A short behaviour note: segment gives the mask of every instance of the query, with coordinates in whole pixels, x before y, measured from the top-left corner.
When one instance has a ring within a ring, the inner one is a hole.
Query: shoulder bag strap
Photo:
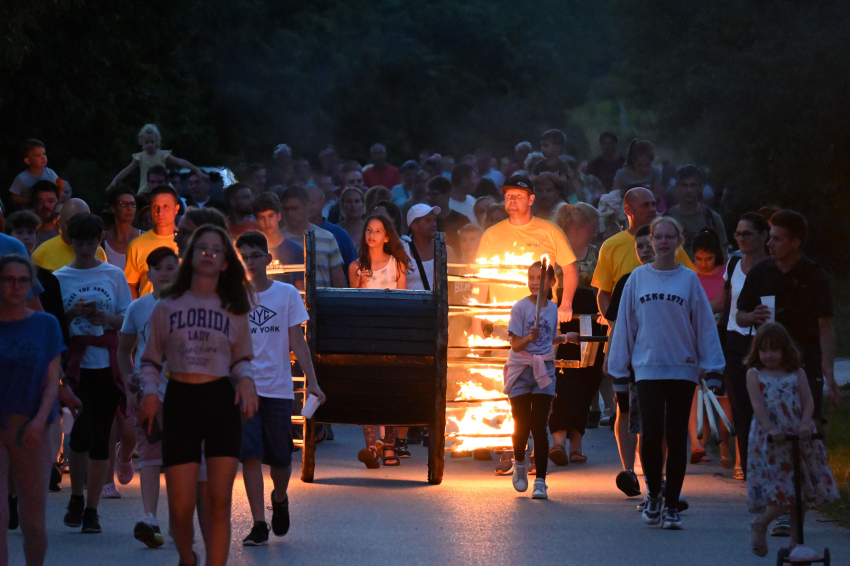
[[[420,275],[423,284],[424,290],[430,290],[430,286],[425,272],[423,263],[416,247],[415,242],[411,241],[410,250],[411,248],[411,253],[417,265]]]

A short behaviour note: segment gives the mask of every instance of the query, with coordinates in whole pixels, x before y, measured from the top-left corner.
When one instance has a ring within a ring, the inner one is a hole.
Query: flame
[[[495,447],[507,447],[511,445],[511,438],[514,428],[509,400],[502,400],[495,402],[489,402],[479,405],[468,405],[462,409],[449,409],[453,411],[464,410],[461,416],[447,415],[447,419],[458,429],[456,434],[465,435],[475,434],[486,435],[481,437],[455,436],[452,448],[456,452]],[[489,389],[474,381],[469,381],[460,385],[459,399],[499,399],[504,397],[503,392]],[[496,378],[501,381],[501,370],[493,368],[475,368],[470,371],[487,377]]]
[[[465,331],[463,335],[467,336],[468,345],[473,348],[482,347],[510,347],[510,342],[507,341],[500,338],[494,337],[485,338],[477,335],[468,335]]]

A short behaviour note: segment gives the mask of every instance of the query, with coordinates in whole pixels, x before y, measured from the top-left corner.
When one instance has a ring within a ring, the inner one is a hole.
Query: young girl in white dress
[[[800,367],[800,355],[794,346],[786,329],[781,324],[771,323],[761,326],[756,334],[748,360],[747,386],[754,412],[749,438],[747,470],[747,487],[749,511],[761,514],[750,524],[752,552],[763,557],[769,552],[765,536],[769,524],[780,515],[790,513],[795,501],[793,466],[791,443],[785,441],[785,434],[799,435],[801,490],[805,510],[839,498],[836,485],[828,465],[826,453],[822,440],[810,440],[816,426],[812,422],[813,402],[806,375]],[[791,513],[792,545],[796,543],[796,515]]]
[[[412,269],[410,260],[395,230],[391,219],[381,214],[373,214],[366,219],[359,247],[359,258],[349,266],[349,280],[352,288],[373,289],[407,289],[407,271]],[[398,466],[400,462],[394,450],[396,434],[401,438],[406,438],[407,427],[385,427],[385,436],[382,446],[377,445],[377,426],[364,426],[364,435],[367,447],[358,453],[358,459],[371,469],[379,468],[378,457],[382,459],[385,466]]]

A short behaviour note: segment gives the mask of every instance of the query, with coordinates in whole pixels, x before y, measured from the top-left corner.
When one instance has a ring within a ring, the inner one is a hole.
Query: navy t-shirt
[[[48,368],[51,361],[66,349],[59,323],[52,315],[36,311],[29,317],[16,321],[0,321],[0,367],[5,368],[0,374],[0,427],[7,427],[7,414],[19,414],[32,418],[37,414],[41,403],[43,389]],[[54,422],[58,405],[58,401],[53,407],[48,417],[48,423]]]

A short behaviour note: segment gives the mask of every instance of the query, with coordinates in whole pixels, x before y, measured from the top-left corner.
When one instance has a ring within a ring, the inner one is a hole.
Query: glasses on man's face
[[[124,202],[125,201],[120,201],[117,203],[119,208],[127,210],[132,209],[136,209],[137,207],[136,203],[132,201]]]
[[[750,237],[755,234],[755,231],[746,230],[745,231],[741,231],[737,232],[734,233],[734,238],[737,240],[745,239]]]
[[[196,249],[202,256],[216,258],[222,256],[225,252],[220,248],[212,248],[202,247],[198,246]]]
[[[32,283],[32,279],[29,277],[20,277],[18,278],[10,276],[4,276],[0,278],[0,284],[13,287],[16,286],[30,286]]]
[[[263,254],[258,252],[257,253],[253,253],[249,255],[244,255],[242,256],[244,261],[247,262],[253,262],[264,258],[267,257],[267,254]]]

